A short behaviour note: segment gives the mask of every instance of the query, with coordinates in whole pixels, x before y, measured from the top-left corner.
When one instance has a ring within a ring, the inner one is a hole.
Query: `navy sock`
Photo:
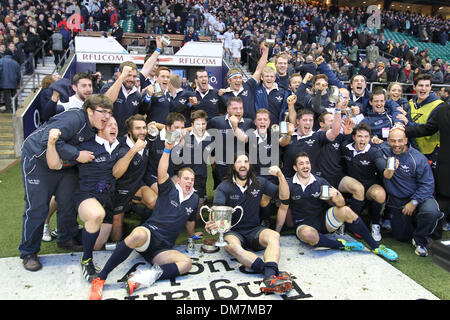
[[[133,249],[128,247],[125,243],[125,241],[121,241],[117,246],[108,260],[102,270],[99,274],[99,278],[102,280],[106,280],[107,277],[109,273],[121,263],[126,260],[133,250]]]
[[[354,222],[350,223],[347,224],[350,230],[351,231],[360,235],[372,250],[378,247],[379,246],[375,240],[373,238],[370,232],[365,224],[359,216]]]
[[[274,275],[278,275],[279,272],[278,268],[278,264],[275,262],[268,262],[264,263],[264,279],[267,279]]]
[[[364,207],[365,203],[365,200],[361,201],[354,198],[351,198],[349,202],[349,207],[358,215],[360,215]]]
[[[255,272],[262,273],[264,272],[264,263],[262,259],[258,257],[252,264],[251,267],[251,269],[255,271]]]
[[[169,263],[160,266],[163,272],[159,278],[158,280],[164,280],[174,278],[180,274],[177,266],[176,263]]]
[[[374,224],[380,224],[381,215],[381,211],[383,206],[383,203],[381,203],[381,204],[376,201],[372,200],[371,202],[370,200],[370,209],[371,223]]]
[[[82,233],[83,253],[82,260],[85,261],[91,258],[92,258],[92,254],[95,243],[100,232],[100,230],[94,233],[90,233],[85,230],[87,229],[83,229]]]
[[[340,242],[336,240],[331,239],[320,233],[319,234],[319,241],[315,247],[325,247],[333,249],[339,249],[345,246]]]

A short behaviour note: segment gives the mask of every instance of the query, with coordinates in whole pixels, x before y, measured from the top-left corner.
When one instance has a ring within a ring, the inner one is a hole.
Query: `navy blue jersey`
[[[216,205],[220,205],[234,207],[240,205],[243,209],[244,213],[241,221],[231,230],[240,231],[246,231],[260,225],[259,209],[262,196],[264,194],[272,198],[278,197],[278,187],[263,177],[257,177],[257,181],[252,181],[244,192],[235,182],[225,181],[220,183],[216,190],[213,203]],[[236,223],[240,216],[240,209],[232,215],[232,225]]]
[[[88,116],[84,110],[78,109],[72,109],[58,114],[49,119],[49,120],[38,128],[25,139],[22,152],[26,152],[30,157],[35,157],[46,163],[45,153],[46,154],[49,131],[54,128],[60,130],[61,132],[60,138],[56,141],[55,147],[61,159],[68,161],[75,161],[79,155],[79,150],[76,146],[83,142],[94,139],[95,135],[95,131],[90,124]]]
[[[306,152],[309,156],[310,161],[311,165],[311,173],[316,174],[319,170],[319,159],[321,151],[322,146],[330,142],[326,136],[326,132],[320,130],[313,133],[307,136],[300,136],[295,133],[291,136],[291,140],[289,144],[284,148],[283,153],[283,172],[286,177],[294,176],[295,172],[293,167],[296,155],[300,152]]]
[[[207,114],[209,120],[219,115],[219,113],[225,113],[225,107],[221,104],[218,93],[218,89],[211,88],[204,94],[200,93],[197,89],[194,93],[197,98],[198,104],[192,107],[192,111],[200,110],[204,110]]]
[[[287,180],[289,187],[290,193],[289,208],[291,209],[293,221],[296,225],[300,225],[304,222],[314,220],[322,215],[324,211],[330,207],[328,203],[320,199],[322,185],[327,185],[331,187],[327,180],[317,176],[311,175],[310,181],[304,190],[300,182],[295,174],[292,178],[288,178]]]
[[[116,183],[116,189],[127,190],[134,190],[138,186],[142,184],[143,178],[146,171],[147,166],[149,157],[149,145],[148,141],[146,147],[142,150],[142,154],[136,153],[133,158],[130,162],[126,171],[121,178],[118,179]],[[127,154],[131,148],[132,144],[131,140],[126,135],[121,141],[119,149],[119,159]]]
[[[271,159],[272,149],[272,135],[270,130],[271,129],[267,130],[267,134],[265,138],[262,138],[258,133],[258,129],[248,131],[248,145],[247,143],[249,157],[255,171],[257,175],[262,175],[261,169],[267,169],[272,166],[275,165],[279,166],[279,158],[277,163],[271,163],[270,161],[266,163],[266,159]],[[276,177],[271,176],[267,178],[272,181],[272,177],[276,179]],[[252,158],[256,155],[256,161]]]
[[[237,95],[239,97],[243,100],[244,112],[244,117],[254,120],[256,115],[256,111],[254,106],[255,104],[255,92],[259,82],[252,77],[246,81],[241,88],[241,89]],[[227,106],[228,99],[236,95],[230,90],[230,91],[224,93],[220,98],[223,106]]]
[[[140,108],[141,102],[141,96],[139,92],[135,87],[125,97],[123,85],[120,90],[117,98],[115,102],[114,101],[113,115],[116,120],[118,127],[118,136],[120,137],[124,136],[127,132],[126,124],[125,123],[128,118],[133,115],[138,113]],[[106,93],[113,84],[105,84],[101,89],[102,94]]]
[[[284,113],[288,111],[286,99],[289,91],[285,90],[282,88],[278,88],[272,89],[267,95],[267,91],[263,83],[257,87],[255,95],[255,109],[265,108],[269,111],[270,115],[271,124],[277,124],[284,119]]]
[[[116,162],[119,158],[119,142],[117,141],[111,145],[111,149],[108,153],[109,146],[108,142],[96,136],[95,140],[88,141],[78,145],[78,150],[87,150],[93,152],[95,158],[92,162],[78,164],[79,182],[79,190],[84,192],[95,193],[103,193],[112,192],[115,188],[115,183],[116,181],[112,173],[112,170]]]
[[[144,176],[144,180],[146,184],[150,186],[152,184],[157,181],[157,173],[159,162],[164,150],[165,146],[165,130],[162,130],[159,134],[154,141],[147,140],[147,144],[149,152],[148,165]],[[169,161],[169,166],[167,172],[171,178],[175,173],[175,166],[172,160],[172,155]]]
[[[213,141],[213,137],[206,132],[203,139],[198,139],[192,132],[184,136],[184,144],[181,148],[179,155],[183,160],[180,169],[187,167],[192,168],[196,176],[203,177],[205,180],[207,177],[207,165],[204,156],[211,154],[211,147],[209,146]]]
[[[218,116],[209,120],[207,124],[207,129],[215,129],[219,130],[222,135],[222,139],[221,146],[222,157],[220,157],[218,153],[219,151],[220,145],[217,145],[215,153],[216,157],[216,164],[221,165],[226,165],[226,160],[228,156],[232,161],[235,152],[236,152],[238,147],[238,143],[243,143],[238,141],[234,134],[232,127],[228,120],[228,114],[222,116]],[[254,124],[252,120],[247,118],[242,118],[240,122],[238,123],[238,127],[245,132],[250,128],[254,128]],[[231,139],[226,138],[228,137],[232,137],[233,143],[234,148],[231,148],[226,142]]]
[[[157,233],[159,237],[173,246],[179,234],[185,227],[186,221],[195,221],[198,205],[199,197],[193,192],[188,199],[180,202],[180,192],[169,177],[164,183],[158,185],[158,197],[152,214],[143,225],[150,229],[151,233]]]
[[[155,121],[159,123],[166,124],[166,119],[171,110],[171,104],[170,99],[167,95],[163,95],[158,97],[152,96],[150,101],[145,108],[141,109],[141,113],[145,114],[147,115],[146,119],[147,123],[152,122],[150,121]]]
[[[177,112],[183,114],[186,120],[185,126],[188,127],[191,125],[191,121],[190,117],[191,111],[191,106],[189,102],[189,97],[193,97],[194,95],[192,91],[186,90],[181,90],[176,93],[175,97],[170,97],[169,99],[171,104],[170,108],[170,112]]]
[[[343,144],[346,140],[344,134],[339,134],[333,142],[322,145],[320,153],[319,161],[318,166],[318,170],[317,174],[321,173],[320,176],[333,184],[335,188],[339,182],[344,176],[344,166],[342,154],[341,149]]]
[[[347,175],[354,178],[359,181],[367,188],[374,184],[378,183],[378,174],[375,161],[377,157],[377,149],[370,144],[368,144],[365,150],[360,151],[356,151],[354,147],[354,143],[350,143],[342,148],[342,152],[345,165],[345,171]]]

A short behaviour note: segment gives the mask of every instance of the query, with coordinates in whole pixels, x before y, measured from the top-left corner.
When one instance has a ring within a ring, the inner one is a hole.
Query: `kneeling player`
[[[90,296],[90,300],[101,300],[104,284],[108,275],[114,268],[127,259],[133,250],[138,251],[150,264],[158,264],[163,272],[158,280],[169,279],[189,272],[192,266],[192,261],[188,256],[172,248],[180,232],[185,226],[190,237],[194,235],[196,215],[198,203],[198,197],[194,192],[194,172],[189,168],[181,169],[178,173],[176,185],[174,184],[167,173],[170,155],[173,145],[166,143],[158,167],[158,187],[159,193],[152,216],[141,226],[135,228],[125,240],[119,243],[111,256],[98,276],[92,283]],[[135,288],[135,283],[128,283],[130,294]]]
[[[280,231],[285,222],[288,208],[291,208],[292,219],[296,227],[296,236],[302,241],[314,247],[326,247],[334,249],[341,249],[359,251],[364,250],[364,245],[356,241],[352,242],[348,242],[342,239],[334,240],[325,236],[325,234],[333,232],[341,226],[344,222],[348,224],[350,230],[361,235],[373,252],[389,260],[397,260],[398,256],[393,250],[389,249],[382,245],[378,245],[371,235],[367,227],[358,215],[345,205],[345,201],[339,191],[332,187],[325,179],[311,174],[311,166],[308,154],[302,152],[297,155],[293,166],[296,173],[293,177],[288,180],[290,195],[290,201],[289,206],[283,205],[279,208],[277,219],[277,231]],[[321,195],[321,187],[325,185],[329,187],[329,194],[331,207],[325,202],[318,197]]]

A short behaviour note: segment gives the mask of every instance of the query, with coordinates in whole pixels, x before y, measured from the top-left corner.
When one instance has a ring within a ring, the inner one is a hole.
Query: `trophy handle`
[[[238,221],[233,225],[232,225],[230,229],[232,228],[240,222],[243,216],[244,212],[242,207],[241,206],[237,206],[233,208],[232,214],[238,209],[240,209],[241,213],[241,215]]]
[[[208,210],[209,214],[209,220],[211,220],[211,209],[206,205],[205,205],[201,207],[199,212],[200,214],[200,216],[202,220],[205,224],[207,223],[204,219],[202,213],[203,209],[204,209]]]

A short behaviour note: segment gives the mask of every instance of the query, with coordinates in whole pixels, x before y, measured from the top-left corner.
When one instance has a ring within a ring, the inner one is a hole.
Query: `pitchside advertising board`
[[[138,68],[142,68],[144,61],[145,55],[140,55],[130,54],[112,37],[105,38],[93,37],[75,37],[75,44],[76,53],[70,62],[63,77],[69,79],[78,72],[94,72],[100,69],[105,70],[109,70],[108,74],[113,74],[115,69],[124,61],[131,61],[137,64]],[[178,51],[176,55],[161,55],[159,58],[159,64],[168,67],[176,72],[186,75],[191,74],[196,70],[203,67],[208,73],[210,78],[210,84],[213,88],[220,89],[224,84],[224,77],[228,71],[228,68],[222,59],[222,43],[196,43],[192,42],[187,44]],[[36,129],[40,125],[39,103],[40,92],[34,99],[26,111],[22,114],[23,130],[24,139]],[[98,48],[102,48],[100,53]]]

